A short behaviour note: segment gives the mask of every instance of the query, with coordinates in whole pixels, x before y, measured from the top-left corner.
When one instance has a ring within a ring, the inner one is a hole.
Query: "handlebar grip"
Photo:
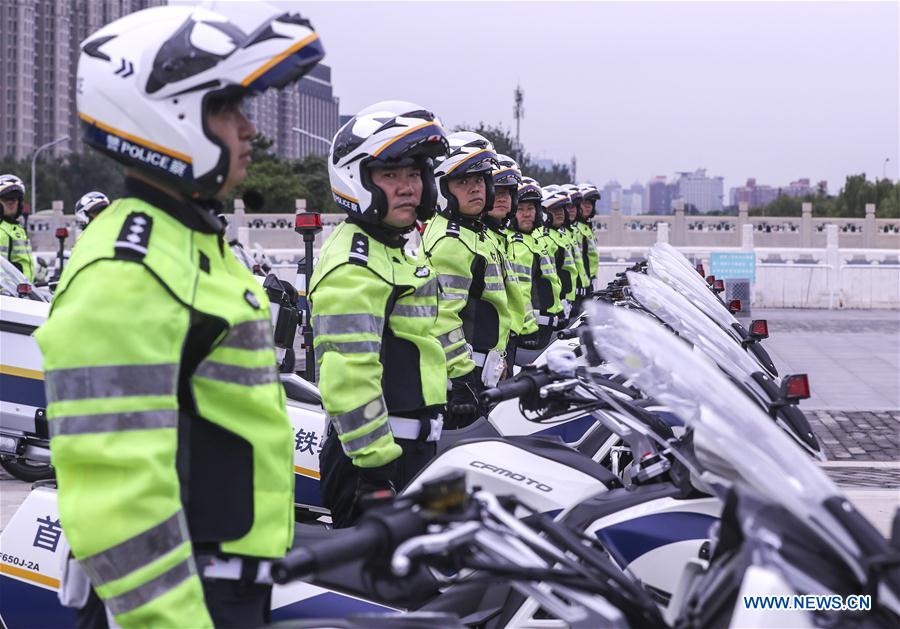
[[[542,372],[532,372],[530,373],[521,373],[512,379],[502,382],[496,387],[484,391],[479,395],[483,404],[494,404],[503,401],[527,396],[533,394],[542,387],[552,382],[552,376]]]
[[[406,507],[399,510],[377,510],[365,514],[363,520],[356,528],[337,535],[333,539],[318,540],[307,546],[300,546],[291,551],[281,560],[274,562],[271,567],[271,578],[276,583],[281,584],[313,575],[322,568],[332,568],[378,552],[385,548],[391,548],[408,539],[425,531],[426,523],[421,515]]]
[[[568,328],[557,332],[558,339],[563,340],[567,340],[579,336],[580,333],[579,328]]]

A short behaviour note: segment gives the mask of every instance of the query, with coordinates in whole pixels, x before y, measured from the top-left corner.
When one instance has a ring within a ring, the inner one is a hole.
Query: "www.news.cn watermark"
[[[870,595],[849,595],[845,597],[840,595],[772,595],[768,596],[742,596],[744,609],[777,610],[837,611],[870,611],[872,603]]]

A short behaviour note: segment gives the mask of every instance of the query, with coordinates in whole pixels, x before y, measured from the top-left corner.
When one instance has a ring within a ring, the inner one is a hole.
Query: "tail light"
[[[28,295],[32,293],[32,286],[28,283],[21,283],[17,285],[17,292],[20,297]]]
[[[262,270],[260,265],[258,264],[254,264],[252,268],[252,273],[256,275],[262,275]]]
[[[767,324],[767,320],[755,320],[750,324],[749,333],[754,340],[760,340],[768,338],[769,334]]]
[[[793,374],[785,377],[782,381],[782,392],[785,398],[790,401],[797,401],[810,398],[810,391],[809,382],[807,374]]]
[[[725,289],[724,280],[719,279],[715,279],[713,285],[713,290],[718,293],[722,293]]]
[[[60,227],[55,230],[55,237],[58,239],[64,239],[68,238],[69,234],[68,229],[64,227]]]
[[[698,263],[695,267],[698,272],[701,276],[706,276],[704,267],[702,263]]]
[[[711,286],[713,286],[715,282],[715,276],[713,275],[710,275],[706,276],[705,281]]]
[[[728,305],[728,309],[731,314],[736,314],[742,310],[741,299],[731,299]]]

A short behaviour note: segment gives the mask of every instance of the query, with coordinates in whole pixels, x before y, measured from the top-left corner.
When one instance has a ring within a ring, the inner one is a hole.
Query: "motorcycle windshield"
[[[694,305],[731,334],[736,335],[731,326],[738,321],[724,306],[694,269],[687,268],[681,261],[688,262],[679,252],[674,254],[669,250],[654,245],[648,255],[648,274],[668,284],[691,301]]]
[[[587,306],[593,341],[597,354],[630,379],[640,389],[667,407],[694,431],[695,456],[702,468],[728,484],[746,485],[788,510],[833,541],[845,556],[858,562],[859,550],[843,526],[824,507],[825,499],[842,495],[837,487],[805,454],[802,449],[789,438],[710,361],[643,313],[598,303]]]
[[[700,349],[711,358],[725,371],[735,378],[746,383],[752,383],[752,373],[761,371],[759,364],[719,326],[711,325],[708,318],[690,301],[667,284],[653,277],[628,271],[627,276],[631,295],[640,305],[659,318],[681,336]]]

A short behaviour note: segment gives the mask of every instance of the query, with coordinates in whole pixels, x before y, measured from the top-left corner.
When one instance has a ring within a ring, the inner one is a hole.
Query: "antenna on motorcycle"
[[[305,250],[304,269],[298,268],[298,275],[302,272],[305,279],[305,285],[304,290],[306,294],[303,325],[303,347],[306,352],[306,370],[305,377],[310,382],[315,382],[315,357],[313,347],[313,332],[308,295],[313,271],[314,244],[316,235],[322,231],[322,224],[321,213],[306,211],[306,202],[303,198],[296,200],[295,231],[303,236]]]

